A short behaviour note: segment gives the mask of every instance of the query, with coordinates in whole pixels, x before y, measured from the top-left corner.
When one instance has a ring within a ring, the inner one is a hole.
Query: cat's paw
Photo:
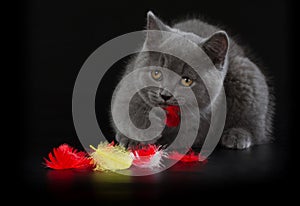
[[[164,115],[166,115],[164,110],[160,108],[156,107],[154,107],[151,111],[149,115],[149,118],[152,119],[153,122],[157,123],[157,125],[162,125],[164,126],[165,124],[165,120],[166,116]]]
[[[119,133],[117,133],[116,138],[116,139],[118,143],[126,148],[131,148],[135,147],[140,144],[140,142],[135,140],[130,139],[123,135]]]
[[[252,144],[252,136],[249,132],[244,129],[240,128],[233,128],[226,130],[223,134],[221,140],[221,144],[226,147],[228,148],[237,149],[244,149],[249,148]]]

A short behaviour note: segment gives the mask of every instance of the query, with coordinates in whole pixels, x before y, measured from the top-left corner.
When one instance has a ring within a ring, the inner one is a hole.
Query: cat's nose
[[[170,95],[161,95],[163,94],[160,95],[162,99],[166,101],[170,99],[172,96]]]

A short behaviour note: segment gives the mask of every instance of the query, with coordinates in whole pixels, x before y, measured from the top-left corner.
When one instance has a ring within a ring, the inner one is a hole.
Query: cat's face
[[[197,105],[191,105],[193,96],[185,95],[188,93],[185,91],[192,89],[194,93],[200,107],[206,107],[209,103],[209,97],[206,88],[201,79],[198,75],[191,67],[181,60],[173,56],[156,52],[147,52],[142,55],[143,62],[142,66],[146,69],[140,69],[137,81],[138,84],[143,85],[154,85],[156,86],[147,87],[141,90],[140,94],[145,101],[152,106],[183,105],[195,106]]]
[[[155,85],[141,90],[140,93],[145,102],[153,106],[176,105],[198,106],[200,109],[209,106],[211,101],[209,101],[215,97],[209,96],[207,89],[207,81],[204,85],[203,78],[199,76],[195,70],[182,60],[177,58],[174,56],[157,52],[143,52],[138,55],[136,62],[136,68],[146,67],[148,69],[139,69],[139,74],[136,83],[142,85]],[[199,69],[203,69],[202,75],[209,76],[205,72],[210,73],[211,71],[207,69],[207,64],[201,65],[201,59],[209,58],[217,70],[225,74],[226,70],[225,68],[228,46],[228,38],[225,32],[218,32],[209,37],[201,37],[191,33],[179,31],[168,26],[163,23],[149,11],[148,16],[147,29],[173,32],[190,41],[202,49],[203,53],[199,54],[189,53],[189,58],[199,62]],[[150,49],[157,49],[167,51],[172,54],[174,51],[175,53],[182,52],[184,57],[186,51],[189,49],[189,45],[179,41],[177,37],[149,33],[144,44],[144,48]],[[186,89],[191,89],[195,95],[198,105],[189,105],[194,97],[186,95]],[[208,82],[211,87],[218,87],[222,86],[222,82],[216,82],[220,80],[212,79]],[[160,67],[166,68],[178,75],[172,75]]]

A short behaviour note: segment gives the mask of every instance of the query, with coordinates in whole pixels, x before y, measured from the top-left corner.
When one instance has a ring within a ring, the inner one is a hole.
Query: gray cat
[[[175,32],[180,35],[199,45],[219,71],[223,74],[224,78],[219,83],[223,85],[226,93],[227,109],[226,121],[220,144],[228,148],[241,149],[246,149],[253,145],[265,143],[270,141],[271,130],[272,126],[273,102],[267,82],[266,78],[258,67],[246,57],[243,49],[230,39],[225,31],[222,31],[218,28],[196,19],[187,20],[176,24],[171,27],[165,24],[151,12],[147,13],[147,30],[158,30]],[[190,112],[193,113],[193,107],[198,107],[201,115],[201,123],[199,128],[197,137],[193,145],[194,148],[200,148],[204,141],[210,122],[210,107],[211,101],[206,88],[201,79],[194,71],[191,67],[179,59],[173,56],[155,52],[141,52],[132,59],[127,66],[124,76],[138,68],[149,66],[157,66],[170,69],[183,78],[174,85],[174,80],[173,80],[164,75],[163,71],[158,69],[146,71],[150,75],[142,75],[130,84],[141,84],[144,82],[156,80],[161,85],[172,84],[174,89],[171,91],[165,89],[156,87],[148,87],[141,90],[132,98],[129,108],[129,112],[131,120],[136,127],[142,129],[148,128],[150,124],[149,117],[149,111],[154,107],[158,107],[166,105],[179,105],[181,101],[175,98],[178,87],[190,87],[196,96],[198,103],[197,105],[190,105]],[[116,132],[116,140],[120,143],[126,146],[131,146],[140,143],[154,143],[162,145],[167,145],[174,141],[179,127],[175,127],[165,128],[160,136],[151,142],[140,142],[129,138],[120,132],[112,121],[114,127]],[[163,43],[167,40],[162,39],[158,36],[147,36],[143,48],[154,46],[162,46],[166,47],[169,45]],[[112,104],[112,110],[119,108],[126,107],[121,100],[116,101],[116,97],[113,95]],[[173,42],[172,48],[166,48],[170,49],[185,50],[183,45],[176,47],[176,42]],[[163,119],[163,115],[158,113],[156,117],[158,122],[164,123]],[[121,127],[123,122],[127,122],[128,118],[121,121]],[[127,87],[126,83],[120,87]]]

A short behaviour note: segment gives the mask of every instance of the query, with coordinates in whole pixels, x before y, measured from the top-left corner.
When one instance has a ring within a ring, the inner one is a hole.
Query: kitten
[[[196,19],[187,20],[176,24],[171,27],[165,24],[151,12],[147,13],[147,30],[158,30],[175,32],[199,45],[207,55],[218,70],[222,72],[224,76],[223,81],[218,83],[223,84],[226,94],[227,108],[226,121],[220,144],[228,148],[244,149],[256,144],[266,143],[270,140],[272,113],[273,115],[273,103],[268,85],[267,86],[266,78],[258,67],[245,56],[244,50],[230,38],[225,31],[222,31],[218,28]],[[199,148],[203,144],[210,122],[210,109],[208,109],[211,103],[207,90],[201,79],[192,68],[182,61],[173,56],[155,52],[141,52],[133,58],[127,66],[124,76],[138,68],[148,66],[158,66],[167,68],[182,76],[182,80],[175,85],[172,93],[162,88],[154,87],[148,87],[141,90],[132,98],[129,108],[129,112],[131,120],[136,127],[142,129],[149,127],[150,123],[148,115],[150,110],[154,107],[162,105],[178,105],[179,100],[174,98],[178,87],[183,86],[190,87],[195,94],[198,104],[193,106],[199,108],[201,116],[201,123],[199,128],[197,137],[193,145],[194,148]],[[141,84],[159,77],[160,85],[164,85],[174,83],[171,79],[164,76],[163,72],[158,69],[157,70],[147,71],[150,75],[142,75],[131,84]],[[176,136],[179,126],[172,128],[165,128],[159,138],[150,143],[166,145],[170,144]],[[156,36],[147,36],[143,47],[150,47],[154,45],[159,47],[168,46],[168,44],[164,44],[165,39],[160,39]],[[121,133],[113,123],[116,133],[116,140],[121,143],[129,147],[138,143],[137,141],[130,139]],[[116,101],[115,95],[112,100],[112,110],[120,106],[127,107],[120,101]],[[184,46],[177,46],[175,41],[170,49],[185,50]],[[162,121],[163,115],[158,115],[158,121]],[[129,120],[125,119],[120,122],[125,122]],[[121,86],[126,88],[126,84]],[[189,99],[186,99],[188,104]]]

